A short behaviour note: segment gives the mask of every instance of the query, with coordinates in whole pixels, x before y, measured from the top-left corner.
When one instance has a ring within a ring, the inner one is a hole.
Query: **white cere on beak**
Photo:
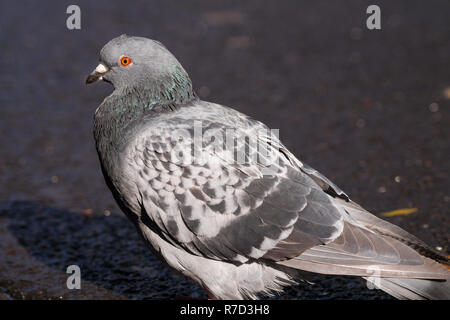
[[[96,72],[100,74],[103,74],[107,72],[108,70],[106,66],[100,63],[96,68],[95,71]]]

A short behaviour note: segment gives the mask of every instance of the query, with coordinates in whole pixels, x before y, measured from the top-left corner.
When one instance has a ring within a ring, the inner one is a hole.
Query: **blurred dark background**
[[[233,107],[262,121],[272,128],[279,128],[281,139],[295,155],[330,178],[356,201],[375,214],[402,208],[418,208],[413,214],[385,218],[418,236],[442,252],[449,252],[450,160],[450,1],[228,1],[32,1],[5,1],[0,12],[0,209],[0,299],[45,298],[99,298],[173,298],[179,295],[205,297],[195,284],[175,276],[156,260],[141,242],[114,202],[101,174],[92,136],[93,111],[113,89],[106,83],[87,88],[83,81],[97,64],[99,50],[110,39],[124,33],[160,40],[178,58],[192,78],[196,91],[201,98]],[[327,277],[313,286],[292,287],[280,298],[341,299],[390,298],[379,291],[366,289],[363,282],[353,278]],[[67,290],[65,268],[72,264],[82,266],[83,290]],[[81,7],[81,30],[68,30],[66,9],[72,3]],[[366,9],[372,3],[381,7],[381,30],[368,30]]]

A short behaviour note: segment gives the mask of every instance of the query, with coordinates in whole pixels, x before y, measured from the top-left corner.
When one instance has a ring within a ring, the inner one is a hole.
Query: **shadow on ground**
[[[41,299],[72,298],[116,299],[125,298],[139,299],[150,298],[172,298],[178,295],[185,295],[203,298],[203,294],[197,286],[186,279],[181,279],[169,272],[150,252],[140,240],[131,223],[121,216],[83,215],[42,205],[35,202],[20,201],[4,204],[1,216],[3,231],[1,236],[4,250],[0,255],[0,281],[6,283],[6,288],[15,288],[10,292],[5,292],[13,298],[37,298]],[[69,290],[66,286],[67,277],[66,270],[69,265],[79,265],[82,276],[82,290]]]
[[[0,286],[3,291],[4,298],[17,299],[151,299],[156,298],[171,299],[183,296],[197,298],[207,298],[196,284],[187,279],[176,276],[147,249],[137,234],[133,226],[125,217],[117,215],[106,216],[93,213],[86,215],[49,207],[36,202],[24,201],[0,203],[0,241]],[[313,286],[303,284],[288,288],[284,294],[275,298],[290,299],[294,298],[309,299],[381,299],[390,297],[377,290],[368,290],[362,280],[352,277],[317,277]],[[67,277],[66,270],[69,265],[77,265],[81,268],[82,282],[82,290],[69,290],[66,286]]]

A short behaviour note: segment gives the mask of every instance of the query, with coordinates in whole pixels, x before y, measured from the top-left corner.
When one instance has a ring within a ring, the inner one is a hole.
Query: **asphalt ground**
[[[376,1],[381,9],[381,30],[367,30],[366,23],[368,1],[126,1],[76,1],[81,9],[81,30],[68,30],[66,9],[73,1],[6,1],[0,12],[0,207],[0,299],[148,299],[187,296],[198,298],[206,297],[196,284],[173,274],[150,253],[116,205],[102,178],[92,135],[93,110],[112,89],[106,82],[87,88],[83,81],[97,64],[99,50],[108,40],[123,33],[144,36],[161,41],[172,51],[190,74],[196,91],[202,99],[231,106],[264,122],[271,128],[279,128],[282,141],[298,157],[330,178],[354,200],[375,214],[402,208],[417,208],[414,213],[386,218],[445,253],[449,250],[450,160],[450,1]],[[369,290],[364,281],[353,277],[316,277],[315,284],[290,287],[278,299],[391,299],[377,290]],[[70,265],[81,266],[82,290],[68,290],[66,268]]]

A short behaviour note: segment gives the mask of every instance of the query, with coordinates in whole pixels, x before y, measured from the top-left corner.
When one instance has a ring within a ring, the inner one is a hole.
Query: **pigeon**
[[[142,37],[122,35],[109,41],[100,51],[100,63],[88,77],[86,84],[103,80],[113,85],[114,90],[96,109],[94,117],[94,137],[103,175],[108,186],[118,204],[152,252],[178,274],[191,278],[203,288],[211,299],[258,299],[279,293],[292,284],[309,281],[310,274],[358,276],[398,299],[450,299],[449,272],[449,259],[406,231],[373,215],[351,200],[347,194],[323,175],[297,158],[281,142],[276,131],[254,119],[229,107],[201,100],[194,91],[189,74],[161,42]]]

